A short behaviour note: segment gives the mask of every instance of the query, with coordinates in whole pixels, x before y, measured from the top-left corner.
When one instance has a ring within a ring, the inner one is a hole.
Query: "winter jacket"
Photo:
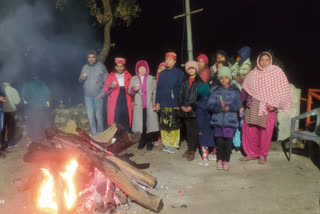
[[[79,82],[83,84],[84,94],[86,96],[94,97],[99,96],[104,96],[104,92],[103,90],[104,86],[104,82],[108,75],[108,72],[104,64],[100,62],[97,62],[97,63],[93,65],[87,64],[84,65],[81,71],[80,77],[79,78]],[[81,77],[84,73],[88,75],[88,77],[86,80],[82,80]]]
[[[46,107],[46,102],[49,100],[51,93],[49,89],[45,83],[43,81],[39,80],[32,80],[23,85],[21,96],[22,94],[23,99],[27,102],[29,107],[33,109],[41,109]]]
[[[178,100],[180,91],[180,87],[182,82],[183,81],[185,76],[183,71],[178,68],[174,67],[170,69],[168,69],[168,68],[164,70],[159,74],[159,78],[156,91],[156,100],[155,102],[160,104],[161,107],[178,107],[179,105]]]
[[[237,54],[241,57],[241,61],[240,62],[236,62],[231,68],[232,74],[232,76],[234,76],[238,75],[244,78],[248,74],[251,69],[251,63],[250,59],[251,53],[251,48],[247,46],[245,46],[243,47],[237,51]]]
[[[185,79],[182,83],[180,89],[179,103],[179,107],[185,106],[186,107],[190,106],[193,109],[189,112],[184,112],[181,110],[180,109],[181,115],[181,116],[185,118],[189,118],[196,117],[196,111],[197,91],[197,87],[202,83],[204,82],[202,80],[198,74],[195,78],[194,82],[192,84],[190,88],[189,85],[189,77],[185,78]]]
[[[129,89],[129,94],[134,97],[133,115],[132,124],[132,132],[138,132],[143,133],[143,97],[146,96],[146,107],[147,111],[146,120],[146,133],[154,132],[159,130],[158,115],[153,109],[155,104],[156,88],[156,80],[154,76],[149,75],[150,70],[148,64],[146,67],[147,72],[144,77],[143,83],[146,84],[146,94],[142,94],[142,90],[143,84],[141,84],[141,80],[139,75],[137,65],[136,68],[136,76],[132,77],[130,82]],[[140,85],[140,90],[137,92],[132,88],[136,85]]]
[[[210,97],[200,97],[197,102],[196,115],[197,113],[197,126],[199,134],[201,131],[201,135],[199,135],[199,142],[200,146],[205,146],[209,147],[214,145],[213,130],[210,124],[211,116],[210,112],[209,112],[207,107],[208,105],[208,98]]]
[[[119,83],[117,79],[116,74],[115,72],[111,72],[105,80],[104,91],[108,96],[108,105],[107,116],[108,124],[109,126],[113,124],[114,123],[115,111],[117,101],[120,91]],[[132,76],[131,75],[128,71],[124,71],[124,85],[126,93],[127,106],[128,110],[129,118],[129,127],[131,127],[132,117],[132,98],[129,94],[128,92],[130,81]],[[110,89],[109,86],[111,82],[115,82],[118,84],[117,85],[114,89]]]
[[[239,66],[239,62],[237,62],[231,67],[232,75],[233,76],[239,75],[240,76],[244,78],[245,78],[247,74],[251,71],[251,62],[249,57],[248,59],[247,59],[243,62],[242,66]]]
[[[238,111],[240,110],[242,103],[241,105],[240,93],[238,89],[234,86],[231,85],[230,87],[226,88],[220,85],[212,92],[208,101],[208,108],[212,113],[211,124],[213,127],[232,128],[236,128],[239,126],[238,119]],[[221,108],[221,99],[224,101],[227,106],[231,109],[227,112],[223,112]]]
[[[7,102],[3,104],[3,112],[16,112],[17,109],[16,106],[17,105],[20,103],[21,99],[19,94],[17,90],[10,85],[10,83],[3,83],[3,91],[5,94],[6,100]]]

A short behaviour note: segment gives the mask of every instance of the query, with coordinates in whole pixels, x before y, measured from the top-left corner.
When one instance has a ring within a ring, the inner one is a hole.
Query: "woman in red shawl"
[[[245,116],[242,127],[242,146],[247,156],[241,158],[240,161],[245,161],[259,159],[258,164],[265,164],[269,149],[274,128],[277,118],[277,110],[280,109],[287,112],[290,108],[291,95],[289,83],[286,76],[279,66],[272,65],[272,57],[270,53],[266,52],[262,52],[257,59],[257,66],[249,73],[244,81],[241,96],[242,100],[246,102]]]

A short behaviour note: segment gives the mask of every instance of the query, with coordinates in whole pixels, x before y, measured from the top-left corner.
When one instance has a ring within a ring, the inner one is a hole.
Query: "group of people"
[[[5,152],[15,147],[23,136],[23,132],[22,127],[19,127],[18,122],[19,121],[17,112],[24,112],[27,117],[26,127],[28,135],[32,141],[39,142],[43,136],[46,128],[49,127],[49,120],[48,101],[50,98],[50,91],[46,83],[39,79],[39,76],[36,72],[31,74],[32,79],[24,84],[21,89],[21,94],[7,81],[1,83],[0,86],[0,158],[5,158]]]
[[[199,55],[196,61],[190,61],[185,64],[185,72],[176,66],[176,54],[172,52],[166,53],[165,60],[159,66],[155,77],[150,75],[149,64],[143,60],[136,62],[134,77],[126,69],[126,60],[122,58],[115,58],[115,71],[109,74],[106,68],[102,63],[97,61],[97,55],[95,51],[88,51],[88,62],[82,69],[79,80],[83,84],[86,104],[92,135],[96,135],[104,130],[102,117],[103,97],[107,95],[107,122],[109,126],[116,122],[128,131],[141,132],[141,138],[138,148],[142,149],[146,146],[148,150],[152,150],[154,144],[163,143],[163,151],[174,154],[179,149],[181,140],[186,139],[188,148],[182,156],[189,161],[193,161],[198,147],[202,158],[200,165],[209,166],[208,160],[216,160],[218,170],[228,171],[232,150],[238,151],[242,148],[245,155],[239,160],[243,161],[258,160],[259,165],[266,163],[274,127],[276,122],[278,110],[288,111],[290,107],[291,96],[289,83],[285,74],[278,66],[272,64],[272,55],[267,52],[262,52],[258,57],[256,66],[251,71],[251,47],[245,46],[238,51],[238,56],[235,64],[231,65],[227,60],[227,53],[221,49],[216,52],[216,62],[210,69],[208,57],[204,54]]]

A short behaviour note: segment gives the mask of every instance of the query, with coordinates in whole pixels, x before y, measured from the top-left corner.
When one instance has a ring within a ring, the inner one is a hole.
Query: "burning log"
[[[108,151],[109,150],[83,133],[81,129],[77,129],[80,136],[65,133],[55,129],[47,129],[47,135],[51,143],[47,145],[43,145],[35,143],[31,143],[28,148],[28,153],[23,157],[26,162],[47,164],[60,165],[73,158],[79,162],[79,171],[85,174],[96,168],[104,174],[109,182],[106,182],[107,189],[104,200],[107,206],[105,206],[111,214],[115,209],[116,205],[115,200],[119,194],[121,202],[126,201],[126,195],[134,201],[144,207],[155,212],[159,212],[162,208],[163,204],[161,198],[145,191],[136,184],[132,182],[132,180],[140,184],[150,188],[154,188],[157,182],[156,178],[132,166]],[[121,190],[116,195],[115,190],[115,185]],[[116,148],[124,148],[131,144],[124,144],[127,146],[120,146]],[[122,190],[127,195],[120,194]],[[130,141],[127,134],[126,141]],[[122,134],[121,136],[126,136]]]

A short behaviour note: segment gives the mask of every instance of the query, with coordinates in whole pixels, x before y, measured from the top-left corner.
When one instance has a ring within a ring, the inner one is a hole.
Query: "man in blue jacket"
[[[175,66],[176,62],[176,53],[170,52],[165,55],[165,60],[167,68],[160,73],[157,87],[156,92],[156,101],[155,99],[156,107],[156,111],[160,112],[160,118],[161,134],[162,142],[165,146],[163,150],[170,153],[175,153],[179,147],[180,139],[180,122],[178,118],[179,110],[179,105],[178,101],[181,83],[183,82],[185,76],[183,71]]]

